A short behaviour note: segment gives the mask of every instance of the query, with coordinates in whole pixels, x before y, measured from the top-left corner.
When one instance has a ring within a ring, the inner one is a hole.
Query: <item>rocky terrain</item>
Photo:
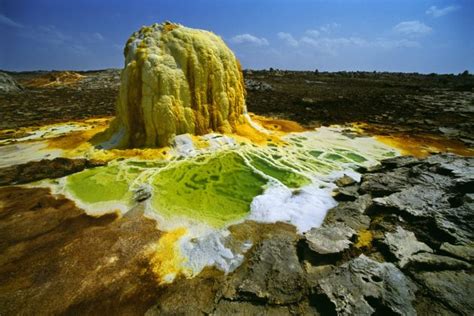
[[[335,73],[319,72],[297,72],[273,70],[271,71],[245,71],[244,76],[252,81],[247,92],[247,105],[250,111],[260,114],[288,118],[299,122],[307,126],[313,126],[359,122],[370,124],[369,132],[382,133],[428,133],[461,140],[472,147],[473,142],[474,128],[472,121],[474,110],[474,75],[428,75],[397,73],[344,72]]]
[[[248,110],[257,114],[268,115],[295,120],[307,127],[354,122],[366,123],[370,125],[367,129],[369,133],[399,133],[422,134],[427,133],[462,141],[472,147],[473,142],[474,128],[472,117],[474,112],[474,75],[430,75],[395,73],[349,72],[330,73],[322,72],[301,72],[270,70],[248,70],[244,72],[247,89],[246,101]],[[120,83],[120,70],[115,69],[100,71],[76,72],[85,77],[71,84],[28,88],[19,93],[0,94],[0,115],[3,119],[0,123],[0,129],[21,127],[76,119],[115,114],[115,103]],[[45,76],[46,72],[7,73],[20,84],[30,82],[35,78]]]
[[[31,87],[18,93],[0,94],[0,115],[2,119],[0,125],[0,129],[7,129],[27,126],[42,125],[49,123],[60,122],[76,119],[82,119],[99,116],[115,115],[115,103],[120,83],[120,70],[110,70],[91,72],[81,72],[84,78],[71,84],[63,85],[52,85],[44,87]],[[45,72],[29,72],[25,73],[10,73],[18,83],[28,83],[36,78],[44,76]]]
[[[236,238],[251,238],[254,245],[243,264],[233,273],[226,275],[210,268],[193,279],[180,279],[168,286],[158,286],[153,280],[149,259],[152,255],[146,246],[160,237],[151,221],[140,216],[140,208],[119,219],[112,215],[90,218],[68,200],[53,198],[43,189],[30,189],[8,186],[0,189],[2,204],[1,216],[2,254],[0,296],[0,309],[8,314],[29,314],[36,310],[46,313],[144,313],[148,315],[205,314],[222,315],[237,313],[249,315],[264,314],[350,315],[354,314],[439,315],[470,315],[474,312],[472,263],[474,259],[473,232],[474,159],[448,155],[434,155],[424,160],[403,157],[386,160],[378,167],[371,170],[363,170],[362,182],[357,183],[347,176],[339,179],[335,197],[340,203],[327,214],[324,224],[300,236],[291,225],[283,224],[264,225],[248,221],[230,228]]]
[[[193,279],[180,278],[170,285],[160,285],[153,274],[153,246],[161,237],[153,221],[142,216],[142,203],[122,217],[111,214],[99,217],[89,217],[69,199],[52,195],[47,189],[14,186],[46,178],[55,178],[99,165],[92,161],[61,158],[0,169],[0,314],[66,314],[227,315],[231,314],[254,315],[472,315],[474,311],[474,281],[472,265],[474,258],[474,158],[447,154],[436,154],[423,159],[404,156],[386,160],[374,168],[358,170],[362,175],[360,183],[347,176],[338,179],[334,195],[339,204],[329,211],[322,226],[300,235],[293,226],[284,223],[264,224],[249,221],[230,227],[235,240],[250,240],[253,244],[241,266],[227,276],[215,269],[207,269]],[[398,74],[246,71],[247,103],[249,110],[260,114],[291,118],[307,126],[336,123],[360,122],[371,123],[367,133],[430,133],[472,146],[474,97],[472,76],[433,76]],[[119,71],[79,72],[83,78],[71,83],[27,88],[27,82],[45,73],[10,73],[11,78],[25,87],[21,90],[0,94],[0,128],[5,129],[113,114],[119,79]]]

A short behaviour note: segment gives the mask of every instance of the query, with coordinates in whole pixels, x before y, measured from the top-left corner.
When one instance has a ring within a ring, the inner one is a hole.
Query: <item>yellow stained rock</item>
[[[361,230],[360,232],[359,230],[357,242],[355,245],[356,248],[367,248],[371,247],[373,236],[372,232],[369,230]]]
[[[45,74],[27,81],[21,82],[24,86],[32,88],[37,88],[54,87],[74,84],[85,78],[85,76],[74,72],[64,71],[62,72],[54,72]]]
[[[106,147],[125,148],[158,147],[170,145],[175,135],[184,134],[204,135],[210,132],[231,133],[239,126],[245,123],[245,92],[241,68],[237,59],[221,38],[211,32],[189,28],[173,23],[166,22],[145,27],[132,34],[125,47],[125,66],[121,75],[121,85],[117,105],[117,117],[106,132],[96,138],[98,142],[105,143]]]
[[[186,228],[179,228],[177,229],[166,233],[159,239],[157,247],[154,251],[154,255],[151,261],[152,265],[152,270],[157,277],[160,284],[171,283],[178,274],[182,272],[182,264],[185,260],[180,254],[178,246],[178,240],[187,232]]]

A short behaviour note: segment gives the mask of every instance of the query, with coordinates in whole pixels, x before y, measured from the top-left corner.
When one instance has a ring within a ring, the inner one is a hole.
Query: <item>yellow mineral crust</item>
[[[358,233],[357,244],[356,242],[355,247],[360,248],[369,248],[372,244],[373,239],[373,235],[371,231],[369,230],[360,230]]]
[[[37,77],[27,81],[22,82],[23,85],[27,87],[34,88],[56,87],[59,86],[74,84],[86,77],[82,75],[74,72],[65,71],[59,72],[48,73],[44,75]]]
[[[154,255],[151,261],[152,269],[160,284],[169,283],[179,274],[183,272],[181,267],[185,259],[180,255],[178,241],[188,231],[184,228],[178,228],[178,229],[165,233],[160,239],[157,246],[154,250]]]
[[[241,68],[237,59],[219,36],[207,31],[189,28],[177,24],[167,22],[142,28],[137,32],[133,33],[127,42],[124,52],[125,56],[125,66],[121,75],[121,85],[117,105],[117,118],[112,123],[110,129],[95,140],[105,143],[107,147],[124,148],[159,147],[170,145],[175,135],[186,134],[203,135],[211,132],[228,133],[234,132],[238,126],[245,123],[245,92]]]

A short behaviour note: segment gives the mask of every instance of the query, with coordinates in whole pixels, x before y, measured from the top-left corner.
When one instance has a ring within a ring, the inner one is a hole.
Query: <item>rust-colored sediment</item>
[[[258,115],[250,114],[251,119],[266,129],[271,131],[287,133],[296,132],[303,132],[308,130],[303,127],[298,123],[294,121],[262,116]]]
[[[411,155],[418,158],[424,158],[434,153],[452,153],[463,156],[474,156],[474,149],[466,147],[466,145],[460,141],[445,138],[434,135],[417,135],[396,134],[392,135],[374,136],[377,140],[400,150],[403,155]]]
[[[394,132],[391,126],[373,125],[365,123],[352,123],[353,128],[362,133],[368,134],[374,137],[379,141],[400,150],[403,155],[411,155],[418,158],[424,158],[432,154],[439,153],[452,153],[463,156],[474,156],[474,148],[470,148],[459,140],[446,138],[438,135],[423,133],[410,133]]]
[[[151,254],[149,250],[159,239],[161,234],[155,227],[156,223],[139,214],[118,218],[114,215],[107,215],[96,218],[88,216],[71,201],[60,197],[56,198],[50,195],[49,190],[41,188],[4,187],[0,189],[0,295],[0,312],[5,315],[24,314],[142,314],[157,300],[158,285],[150,264]]]

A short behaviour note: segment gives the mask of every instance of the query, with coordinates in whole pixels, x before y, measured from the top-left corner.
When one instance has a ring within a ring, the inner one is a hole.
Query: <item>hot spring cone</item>
[[[97,137],[104,147],[126,148],[159,147],[170,145],[175,135],[188,133],[198,135],[206,134],[210,132],[231,133],[241,124],[245,123],[245,91],[242,72],[239,62],[221,38],[210,32],[186,27],[178,24],[166,22],[142,28],[128,39],[124,52],[125,58],[125,66],[121,75],[120,93],[117,102],[117,116],[107,131]]]

